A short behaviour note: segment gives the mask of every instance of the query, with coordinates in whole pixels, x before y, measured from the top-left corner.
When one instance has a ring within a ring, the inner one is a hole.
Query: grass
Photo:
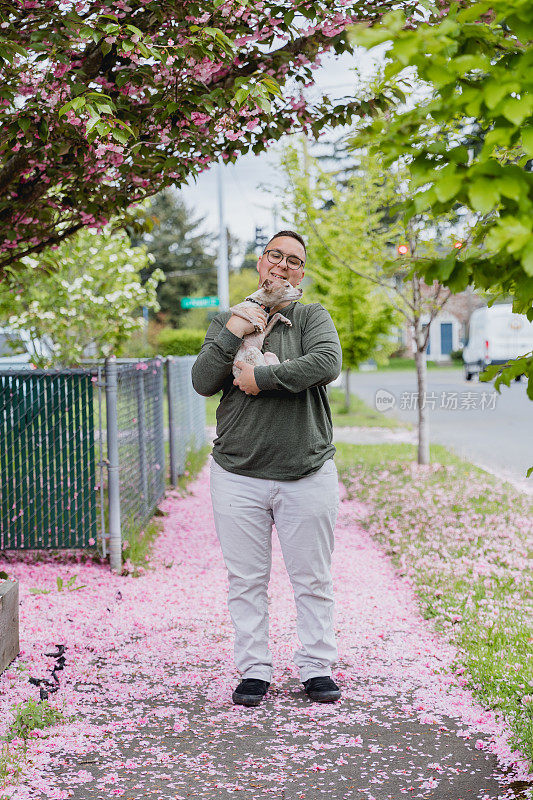
[[[206,397],[206,425],[212,427],[216,426],[216,410],[219,404],[222,393],[221,391],[216,394],[210,397]]]
[[[9,784],[19,783],[22,769],[21,764],[26,755],[28,741],[33,735],[35,731],[41,731],[52,726],[69,721],[63,711],[59,711],[50,704],[48,700],[37,701],[30,698],[16,706],[12,711],[13,719],[4,736],[0,738],[3,742],[0,751],[0,792]],[[6,795],[0,794],[0,800],[7,800]]]
[[[415,358],[391,358],[388,364],[378,367],[378,371],[397,370],[416,370]],[[435,370],[452,368],[459,369],[463,369],[463,364],[462,360],[452,360],[448,362],[436,362],[431,360],[427,360],[427,369]]]
[[[344,410],[344,390],[337,388],[328,389],[328,394],[334,427],[375,427],[398,428],[411,428],[410,424],[399,421],[372,408],[357,396],[352,394],[351,399],[351,409],[347,414]],[[206,399],[206,425],[216,427],[216,409],[220,401],[221,391],[215,395]]]
[[[337,443],[336,464],[349,495],[369,504],[370,513],[363,523],[402,573],[412,579],[423,616],[434,621],[435,628],[455,644],[460,655],[455,666],[465,683],[484,706],[504,715],[512,732],[512,746],[520,749],[533,762],[533,600],[532,502],[512,487],[436,445],[430,448],[432,464],[421,468],[416,463],[416,448],[412,445],[353,445]]]
[[[356,395],[351,394],[351,407],[349,412],[345,412],[344,401],[344,392],[342,389],[335,388],[328,390],[328,394],[334,427],[371,427],[396,428],[408,428],[412,427],[410,424],[402,422],[394,418],[384,414],[369,406],[361,399]]]

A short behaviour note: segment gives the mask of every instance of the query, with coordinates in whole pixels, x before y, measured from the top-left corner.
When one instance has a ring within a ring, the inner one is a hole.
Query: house
[[[465,291],[451,295],[442,309],[433,319],[431,324],[427,352],[428,358],[434,361],[450,361],[452,351],[460,349],[466,340],[468,322],[473,311],[482,306],[486,305],[486,301],[476,294],[470,285]],[[405,327],[399,332],[400,345],[397,356],[414,358],[413,328],[406,323]],[[427,297],[433,295],[434,289],[422,283],[421,287],[422,295]],[[427,324],[430,314],[424,314],[421,319],[423,325]]]

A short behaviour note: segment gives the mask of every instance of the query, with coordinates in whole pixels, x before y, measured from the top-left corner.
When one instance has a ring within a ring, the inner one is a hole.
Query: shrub
[[[463,353],[463,348],[460,348],[456,350],[452,350],[450,354],[451,355],[451,359],[455,361],[462,361],[463,359],[462,355]]]
[[[190,355],[196,355],[199,353],[205,337],[205,331],[191,328],[174,329],[170,328],[166,328],[161,330],[158,336],[158,351],[161,356],[173,355],[177,356]]]

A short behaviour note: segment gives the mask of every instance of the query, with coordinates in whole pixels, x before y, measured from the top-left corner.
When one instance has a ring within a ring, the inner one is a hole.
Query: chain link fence
[[[104,557],[109,552],[112,569],[121,569],[122,540],[147,523],[164,494],[167,480],[174,486],[184,471],[188,451],[201,449],[206,443],[205,422],[205,399],[194,391],[191,380],[191,368],[196,356],[146,359],[118,359],[84,362],[84,369],[47,371],[10,368],[0,372],[0,549],[43,548],[76,548],[93,546],[100,540]]]
[[[97,537],[97,481],[96,477],[95,418],[93,411],[93,372],[85,370],[21,370],[9,369],[0,371],[0,549],[19,549],[88,547]]]
[[[171,483],[176,484],[178,475],[184,472],[187,453],[189,449],[198,450],[206,444],[205,413],[205,398],[197,394],[192,386],[191,371],[197,356],[184,356],[179,358],[167,357],[167,384],[169,415],[169,433],[171,473]]]

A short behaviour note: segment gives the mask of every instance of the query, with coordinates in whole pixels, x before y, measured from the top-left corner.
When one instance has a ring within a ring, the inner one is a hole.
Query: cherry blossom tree
[[[343,53],[351,48],[345,29],[351,22],[371,25],[393,6],[410,15],[417,14],[415,2],[331,0],[157,0],[16,0],[0,4],[0,274],[22,268],[20,259],[59,242],[84,226],[103,227],[113,215],[172,183],[179,185],[220,158],[230,161],[251,150],[258,153],[283,134],[299,130],[317,136],[325,126],[342,124],[384,108],[390,99],[386,93],[370,99],[332,103],[326,98],[307,104],[301,91],[313,82],[313,70],[325,52]]]

